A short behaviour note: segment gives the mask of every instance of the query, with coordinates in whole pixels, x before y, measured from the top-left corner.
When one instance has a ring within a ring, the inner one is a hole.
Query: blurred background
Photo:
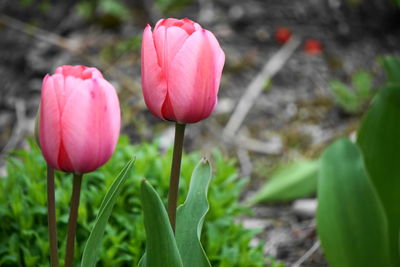
[[[247,198],[266,181],[276,168],[297,160],[317,158],[322,150],[333,140],[341,136],[351,136],[357,128],[362,115],[385,76],[380,61],[381,56],[400,56],[400,2],[395,0],[144,0],[88,0],[84,1],[28,0],[0,0],[0,175],[7,152],[25,146],[25,137],[32,135],[36,113],[40,100],[41,83],[45,74],[54,72],[57,66],[65,64],[80,64],[97,67],[116,88],[121,101],[123,122],[122,133],[127,134],[133,144],[157,139],[164,150],[173,143],[173,124],[161,121],[150,114],[143,101],[140,82],[140,52],[142,32],[147,23],[153,25],[162,17],[191,18],[215,34],[226,54],[226,60],[219,93],[219,104],[213,115],[205,121],[188,127],[184,151],[200,150],[205,156],[217,147],[224,155],[236,158],[242,175],[251,177],[242,199]],[[314,209],[315,202],[261,206],[254,208],[256,216],[243,219],[245,226],[266,229],[259,238],[267,241],[265,253],[287,262],[294,262],[315,243]],[[321,251],[308,258],[306,266],[326,266]],[[368,90],[358,94],[357,89],[360,84]]]

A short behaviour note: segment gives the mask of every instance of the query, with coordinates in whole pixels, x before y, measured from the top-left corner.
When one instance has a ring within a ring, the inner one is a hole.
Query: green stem
[[[69,219],[68,225],[67,242],[66,246],[65,263],[65,267],[73,267],[74,252],[75,238],[77,222],[78,212],[79,203],[82,179],[83,175],[81,174],[74,174],[73,181],[73,186],[71,199],[71,203]]]
[[[175,232],[176,215],[177,201],[178,196],[179,180],[181,164],[183,145],[185,126],[185,124],[175,123],[175,134],[173,154],[170,179],[170,183],[168,195],[168,214],[171,226],[174,232]]]
[[[50,254],[50,259],[51,267],[58,267],[58,251],[57,236],[56,213],[55,196],[54,173],[54,169],[47,165],[47,197],[48,219],[48,232],[49,236]]]

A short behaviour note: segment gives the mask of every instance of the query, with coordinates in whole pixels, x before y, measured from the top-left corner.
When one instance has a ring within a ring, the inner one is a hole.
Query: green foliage
[[[396,5],[400,8],[400,0],[390,0],[392,3]]]
[[[157,267],[161,266],[170,267],[183,267],[182,261],[176,242],[173,231],[170,225],[167,212],[162,201],[155,190],[147,181],[143,180],[141,187],[141,196],[144,218],[144,222],[146,234],[146,252],[140,266],[147,267]]]
[[[116,201],[117,200],[125,182],[127,178],[127,174],[132,167],[133,163],[133,158],[126,165],[117,177],[110,187],[101,204],[97,218],[84,249],[82,260],[82,266],[89,267],[95,267],[97,260],[97,256],[96,254],[101,244],[105,229],[110,216]]]
[[[127,19],[129,15],[129,11],[123,1],[119,0],[84,0],[78,2],[76,6],[78,14],[84,18],[89,19],[94,19],[98,17],[112,17],[116,18],[121,21]]]
[[[136,36],[129,37],[121,40],[117,42],[103,47],[100,53],[100,55],[101,59],[107,62],[111,62],[124,56],[130,57],[133,51],[134,52],[139,52],[140,50],[142,39],[140,35],[136,35]]]
[[[352,75],[351,79],[352,83],[352,89],[345,84],[336,80],[329,82],[330,88],[336,103],[344,110],[349,113],[356,113],[360,111],[362,107],[366,104],[373,94],[373,83],[371,75],[365,71],[361,70]]]
[[[351,80],[352,88],[341,82],[336,80],[332,81],[329,83],[332,94],[336,103],[345,111],[351,114],[360,112],[364,106],[368,103],[375,93],[373,89],[373,80],[370,74],[366,71],[360,70],[352,75]],[[390,56],[385,56],[378,59],[378,61],[383,68],[387,79],[383,84],[400,83],[400,59]]]
[[[316,192],[317,184],[318,161],[305,160],[292,163],[281,167],[272,174],[270,181],[263,186],[248,202],[251,205],[261,202],[281,202],[290,201],[299,198],[308,196]]]
[[[375,191],[368,177],[360,150],[347,139],[341,139],[330,146],[324,153],[321,159],[320,173],[318,185],[318,203],[317,220],[318,232],[324,252],[331,267],[349,267],[362,266],[367,267],[390,266],[388,239],[387,225],[384,211]]]
[[[156,3],[157,8],[159,8],[162,13],[173,12],[179,11],[181,9],[192,3],[192,0],[155,0],[155,5]]]
[[[50,11],[51,7],[52,4],[50,0],[40,0],[36,1],[30,0],[18,0],[19,3],[22,8],[28,8],[32,9],[32,7],[34,7],[38,9],[41,13],[47,13]]]
[[[177,209],[176,234],[176,240],[184,267],[211,267],[209,261],[201,243],[201,233],[205,217],[209,209],[209,205],[207,197],[208,189],[212,175],[210,164],[206,159],[202,159],[193,172],[187,197],[184,203]]]
[[[387,83],[400,83],[400,59],[390,56],[384,56],[386,57],[381,57],[378,61],[383,67],[385,71],[387,78]],[[400,4],[400,0],[399,0],[399,2]]]
[[[121,137],[115,153],[109,162],[97,171],[84,176],[78,222],[76,252],[77,258],[81,257],[86,242],[92,229],[106,191],[114,181],[115,177],[132,157],[136,157],[135,166],[127,175],[127,179],[117,200],[106,228],[99,254],[98,266],[136,266],[144,251],[145,233],[144,229],[141,203],[139,197],[141,179],[147,178],[165,202],[169,183],[169,176],[172,151],[168,150],[166,154],[161,155],[158,145],[145,143],[138,145],[130,145],[127,137]],[[0,266],[5,267],[17,266],[36,267],[48,266],[48,246],[46,196],[46,173],[45,162],[37,146],[33,141],[29,141],[31,149],[15,151],[8,157],[6,162],[7,176],[0,179]],[[234,161],[225,159],[219,152],[215,152],[212,161],[214,172],[209,191],[210,210],[206,218],[201,239],[212,266],[223,267],[259,267],[266,266],[263,254],[263,243],[255,247],[250,246],[250,241],[258,231],[246,229],[234,219],[250,211],[238,204],[241,191],[248,180],[239,177]],[[66,231],[72,180],[72,175],[56,172],[56,191],[58,230],[60,245],[60,259],[64,258]],[[188,190],[190,176],[200,156],[194,152],[183,157],[182,165],[179,203],[182,203]]]
[[[400,84],[395,85],[393,83],[382,89],[371,108],[363,119],[359,132],[357,141],[363,153],[367,169],[372,182],[376,189],[385,210],[389,226],[389,233],[392,257],[395,266],[400,266],[399,245],[400,213],[399,202],[400,204],[400,166],[399,162],[400,156],[400,129],[399,125],[400,111]]]

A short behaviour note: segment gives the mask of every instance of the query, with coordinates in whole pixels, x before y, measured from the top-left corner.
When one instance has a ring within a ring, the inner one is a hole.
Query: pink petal
[[[211,51],[213,52],[214,56],[214,64],[215,70],[214,68],[215,74],[215,86],[218,90],[219,88],[222,72],[225,61],[225,55],[218,42],[214,35],[209,31],[205,30],[208,40],[209,43],[211,47]]]
[[[142,70],[142,83],[144,99],[147,106],[152,113],[159,118],[163,118],[161,112],[162,106],[166,98],[167,90],[166,80],[162,72],[157,55],[153,39],[153,35],[151,31],[151,27],[148,25],[144,31],[142,45]]]
[[[107,161],[111,155],[115,147],[119,131],[120,119],[118,100],[115,91],[113,92],[112,86],[103,81],[93,80],[84,80],[69,98],[65,106],[62,118],[62,141],[64,145],[66,153],[71,161],[74,171],[81,173],[89,172],[99,167]]]
[[[168,76],[168,67],[170,63],[177,53],[181,48],[183,44],[189,36],[186,31],[181,28],[173,26],[166,28],[162,26],[154,33],[154,41],[159,63],[166,76]]]
[[[64,65],[57,68],[55,74],[59,74],[65,77],[72,76],[76,78],[84,79],[99,78],[103,78],[102,74],[96,68],[83,66],[84,65],[74,65],[76,66],[68,65]]]
[[[169,19],[162,19],[158,21],[155,27],[155,33],[159,28],[160,27],[166,27],[164,28],[173,27],[177,27],[181,28],[186,31],[189,35],[193,33],[195,31],[199,29],[201,29],[200,25],[187,18],[181,19],[167,18]]]
[[[54,79],[47,74],[43,82],[42,89],[40,111],[40,143],[41,149],[45,158],[47,162],[52,168],[59,169],[58,162],[58,157],[60,146],[61,134],[60,119],[60,115],[59,106],[57,98],[56,89],[54,85]]]
[[[186,40],[181,49],[176,55],[169,68],[168,85],[168,95],[178,122],[193,123],[208,117],[214,109],[217,99],[218,88],[223,65],[223,52],[214,38],[205,29],[194,33]]]
[[[155,47],[155,52],[157,56],[157,60],[159,65],[162,70],[165,64],[165,59],[164,55],[165,49],[166,29],[166,27],[162,26],[158,27],[160,28],[155,29],[153,35],[152,34],[154,49]],[[143,37],[143,43],[145,40],[143,35]],[[146,32],[147,28],[147,26],[145,30]]]
[[[171,27],[167,28],[166,39],[167,37],[167,43],[165,43],[166,47],[166,54],[167,52],[166,59],[166,63],[167,61],[169,65],[170,64],[176,55],[179,50],[181,49],[183,44],[189,36],[186,31],[181,28],[177,27]]]

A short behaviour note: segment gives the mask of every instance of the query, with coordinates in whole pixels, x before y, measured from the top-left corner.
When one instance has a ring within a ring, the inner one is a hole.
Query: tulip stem
[[[75,238],[77,222],[79,202],[80,200],[80,195],[82,179],[83,175],[81,174],[74,174],[73,179],[73,186],[71,199],[71,203],[69,219],[68,225],[67,242],[66,246],[65,263],[65,267],[72,267],[73,265],[74,252]]]
[[[49,236],[50,254],[50,259],[51,267],[58,267],[58,254],[57,231],[56,216],[55,193],[54,169],[47,165],[47,197],[48,219],[48,232]]]
[[[173,154],[170,179],[170,183],[168,195],[168,214],[171,226],[174,233],[175,233],[176,215],[177,202],[179,185],[179,179],[180,173],[183,144],[185,128],[186,124],[175,123],[175,134]]]

